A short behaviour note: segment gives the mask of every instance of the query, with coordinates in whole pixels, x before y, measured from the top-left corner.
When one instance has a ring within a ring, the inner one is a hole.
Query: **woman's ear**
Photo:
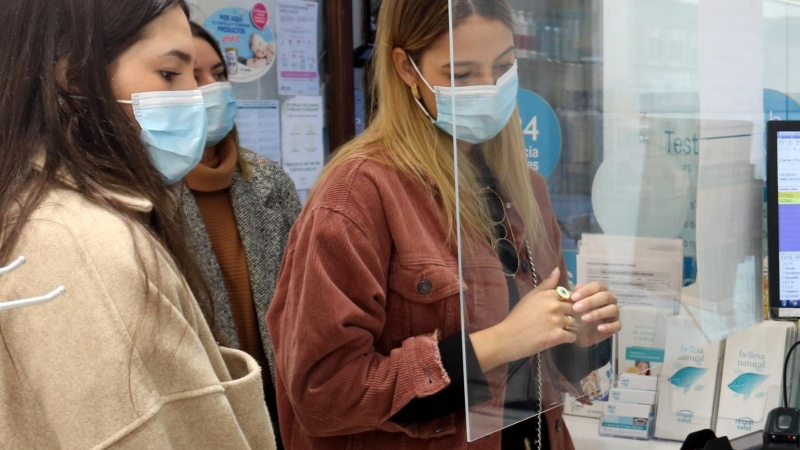
[[[392,55],[396,70],[401,78],[409,87],[418,82],[418,75],[412,64],[406,51],[400,48],[396,48],[392,51]]]
[[[70,62],[68,57],[61,57],[56,64],[55,72],[56,80],[59,90],[70,95],[82,95],[70,82],[68,72],[69,72]]]

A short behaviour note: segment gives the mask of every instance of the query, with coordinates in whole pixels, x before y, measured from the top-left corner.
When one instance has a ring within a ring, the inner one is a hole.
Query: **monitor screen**
[[[778,212],[779,238],[778,242],[780,281],[780,307],[800,308],[800,132],[777,132],[778,176]]]
[[[769,242],[770,304],[773,316],[787,318],[800,317],[800,122],[770,122],[768,129],[768,173]]]

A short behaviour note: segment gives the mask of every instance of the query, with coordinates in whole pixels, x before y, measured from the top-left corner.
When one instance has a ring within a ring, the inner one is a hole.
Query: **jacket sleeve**
[[[311,436],[320,437],[350,434],[373,430],[407,431],[389,419],[414,398],[430,396],[446,388],[451,382],[442,365],[436,335],[426,335],[409,338],[388,354],[378,353],[374,344],[384,330],[387,279],[391,242],[388,230],[369,230],[372,242],[356,222],[337,211],[321,208],[304,214],[293,230],[273,304],[267,315],[269,329],[275,346],[277,371],[298,421]]]

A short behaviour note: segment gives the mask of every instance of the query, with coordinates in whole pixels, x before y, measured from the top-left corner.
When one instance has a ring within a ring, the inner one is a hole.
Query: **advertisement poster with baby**
[[[269,72],[275,63],[276,55],[276,46],[274,34],[268,25],[270,15],[266,6],[262,3],[256,3],[250,10],[239,8],[228,8],[220,10],[211,15],[204,23],[204,27],[212,33],[220,44],[225,60],[231,82],[240,83],[251,82],[259,79]]]

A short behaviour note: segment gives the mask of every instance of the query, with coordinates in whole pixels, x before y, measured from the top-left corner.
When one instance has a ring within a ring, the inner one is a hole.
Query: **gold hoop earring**
[[[417,83],[413,83],[411,87],[412,93],[412,94],[416,100],[420,100],[421,99],[421,95],[420,95]]]

